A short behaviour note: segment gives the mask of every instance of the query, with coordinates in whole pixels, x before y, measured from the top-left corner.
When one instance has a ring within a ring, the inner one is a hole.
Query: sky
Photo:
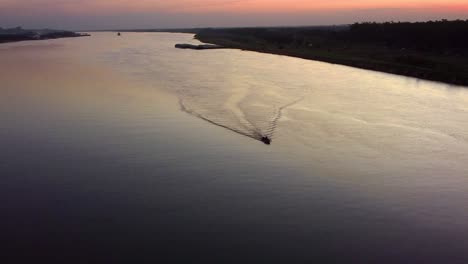
[[[0,0],[0,27],[22,26],[28,28],[54,28],[80,30],[103,29],[202,27],[270,26],[295,25],[319,25],[346,24],[365,21],[423,21],[441,19],[468,19],[468,0],[382,0],[378,1],[366,0],[191,0]]]

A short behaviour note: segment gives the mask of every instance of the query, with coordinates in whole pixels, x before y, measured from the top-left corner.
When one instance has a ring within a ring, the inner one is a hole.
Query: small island
[[[226,47],[224,47],[220,45],[210,44],[202,44],[198,45],[188,44],[177,44],[176,43],[175,48],[184,49],[204,50],[211,49],[222,49]]]
[[[23,29],[22,27],[18,27],[5,29],[0,27],[0,43],[15,42],[19,41],[36,40],[54,39],[63,38],[77,37],[90,36],[89,34],[83,33],[78,33],[70,31],[47,29],[34,30],[36,29]]]

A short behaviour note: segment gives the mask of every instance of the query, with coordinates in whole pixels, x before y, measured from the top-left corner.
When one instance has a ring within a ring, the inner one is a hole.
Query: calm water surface
[[[157,263],[368,263],[468,263],[468,92],[465,88],[313,61],[234,50],[197,51],[173,49],[175,43],[196,43],[189,34],[126,33],[120,38],[111,33],[95,33],[92,37],[6,44],[0,45],[0,183],[1,240],[9,262],[18,263],[25,258],[48,258],[64,263]],[[269,147],[257,140],[265,134],[274,139]]]

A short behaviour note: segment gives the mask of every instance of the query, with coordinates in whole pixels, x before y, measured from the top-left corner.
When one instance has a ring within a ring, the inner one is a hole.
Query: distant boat
[[[119,32],[118,31],[117,36],[121,36],[121,33]]]

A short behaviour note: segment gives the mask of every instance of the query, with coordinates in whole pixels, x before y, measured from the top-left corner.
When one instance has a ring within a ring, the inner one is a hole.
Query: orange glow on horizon
[[[468,3],[464,0],[446,0],[442,5],[440,0],[387,0],[381,1],[359,0],[320,0],[316,1],[304,0],[173,0],[169,1],[157,0],[143,0],[139,1],[127,0],[87,0],[75,1],[71,0],[67,1],[59,0],[32,0],[28,1],[6,0],[0,0],[0,8],[9,8],[13,10],[28,10],[31,12],[51,9],[67,13],[76,14],[85,14],[89,13],[98,14],[137,12],[186,13],[207,13],[214,12],[237,13],[291,13],[315,11],[378,9],[397,9],[440,10],[458,12],[468,12]]]

